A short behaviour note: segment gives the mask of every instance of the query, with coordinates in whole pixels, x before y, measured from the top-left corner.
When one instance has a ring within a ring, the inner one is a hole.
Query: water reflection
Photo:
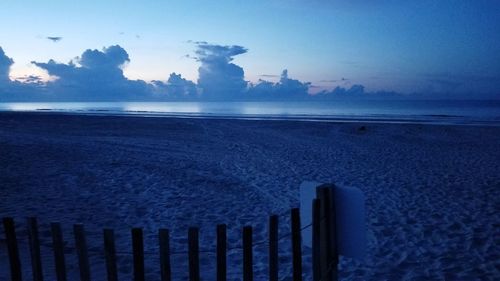
[[[472,121],[500,123],[500,102],[490,101],[336,101],[334,102],[65,102],[43,103],[0,103],[0,111],[44,111],[95,114],[118,114],[151,115],[206,116],[276,118],[329,119],[348,119],[379,120],[384,119],[413,121],[417,120],[432,121],[445,121],[449,123],[466,123]]]
[[[190,102],[169,102],[171,103],[163,102],[159,103],[147,102],[132,102],[123,104],[122,110],[127,112],[148,113],[179,113],[198,114],[203,112],[200,103]]]

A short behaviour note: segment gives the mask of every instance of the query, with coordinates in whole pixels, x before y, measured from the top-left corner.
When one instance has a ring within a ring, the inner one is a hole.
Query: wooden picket
[[[303,280],[302,259],[301,231],[307,227],[312,227],[312,258],[313,280],[337,281],[338,256],[336,240],[334,195],[334,190],[331,185],[323,185],[316,188],[317,198],[312,201],[312,224],[301,229],[299,208],[290,209],[291,227],[292,256],[292,275],[294,281]],[[10,265],[10,275],[12,281],[22,281],[22,271],[16,232],[13,218],[3,218],[3,222]],[[37,219],[33,217],[27,219],[28,236],[31,261],[31,267],[34,281],[44,281],[43,275]],[[52,245],[57,281],[67,281],[65,252],[68,248],[64,243],[62,228],[59,223],[51,223]],[[278,215],[270,215],[269,220],[268,247],[269,281],[277,281],[279,272],[278,240],[287,236],[278,237]],[[81,281],[91,281],[91,270],[84,226],[80,224],[75,224],[73,229],[80,276]],[[142,228],[131,228],[132,240],[133,276],[134,281],[145,281],[145,254]],[[227,253],[229,249],[227,243],[227,227],[224,223],[216,226],[217,239],[215,252],[216,256],[216,277],[218,281],[227,281]],[[114,229],[103,229],[103,251],[107,276],[107,281],[118,281],[117,260],[117,252],[115,246]],[[253,226],[245,226],[242,230],[242,272],[244,281],[250,281],[254,280],[253,249],[256,244],[253,240]],[[199,239],[199,228],[191,227],[188,231],[188,249],[189,281],[199,281],[201,277],[199,256],[200,252]],[[159,251],[158,256],[162,281],[169,281],[173,280],[170,258],[171,254],[169,229],[159,229],[158,234]]]

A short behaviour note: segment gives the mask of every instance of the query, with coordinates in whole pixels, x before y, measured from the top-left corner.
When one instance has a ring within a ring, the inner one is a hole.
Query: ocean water
[[[500,125],[500,101],[449,101],[397,100],[389,101],[346,101],[324,102],[64,102],[42,103],[0,103],[0,111],[43,112],[58,112],[75,114],[120,115],[135,115],[156,117],[169,116],[197,118],[233,118],[256,119],[293,119],[315,121],[345,121],[390,122],[413,123],[466,124]]]

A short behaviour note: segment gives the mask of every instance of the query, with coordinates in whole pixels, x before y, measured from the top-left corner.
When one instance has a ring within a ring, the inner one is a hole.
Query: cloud
[[[52,37],[50,36],[45,38],[47,39],[55,43],[56,43],[62,40],[64,38],[60,37]]]
[[[286,69],[279,75],[265,74],[260,77],[279,77],[279,82],[273,82],[262,79],[255,83],[244,81],[244,69],[234,63],[234,57],[249,52],[246,48],[236,45],[218,45],[201,42],[192,42],[195,47],[194,55],[188,57],[196,60],[200,65],[197,83],[183,78],[181,74],[171,73],[166,81],[155,81],[131,80],[124,76],[123,70],[131,61],[128,52],[118,45],[100,49],[87,49],[78,57],[66,63],[62,63],[51,60],[44,62],[32,62],[54,78],[49,81],[43,81],[37,76],[20,77],[13,81],[9,79],[10,66],[15,62],[0,49],[0,101],[166,101],[170,100],[211,101],[293,101],[313,100],[322,101],[344,99],[358,100],[363,99],[394,99],[479,98],[488,98],[499,99],[497,90],[500,86],[500,77],[483,75],[426,74],[421,77],[423,91],[416,94],[406,95],[389,91],[369,92],[360,84],[351,84],[350,80],[345,78],[319,81],[341,84],[333,89],[317,92],[322,86],[292,78]]]
[[[32,101],[35,95],[43,95],[45,92],[45,87],[38,76],[31,76],[21,77],[20,81],[14,80],[10,80],[9,75],[11,65],[14,63],[14,60],[6,55],[2,48],[0,46],[0,102],[5,101]]]
[[[340,79],[333,79],[325,80],[321,80],[318,82],[327,83],[331,83],[342,82],[346,83],[351,79],[342,78]]]
[[[311,86],[311,82],[302,82],[298,80],[289,78],[288,74],[288,70],[284,69],[281,75],[279,82],[275,83],[270,82],[265,80],[261,80],[255,85],[251,84],[248,90],[248,97],[251,99],[259,99],[282,100],[299,100],[306,99],[311,97],[308,91]]]
[[[197,91],[196,84],[193,82],[182,78],[181,74],[177,74],[174,72],[175,73],[171,73],[169,79],[167,80],[167,84],[169,87],[169,93],[174,96],[177,97],[192,97],[197,95]]]
[[[182,77],[181,74],[176,74],[175,72],[170,74],[169,78],[166,83],[159,81],[151,81],[154,86],[153,90],[155,97],[159,98],[177,100],[192,100],[198,97],[198,91],[197,87],[195,83]]]
[[[34,75],[27,75],[29,76],[16,77],[15,80],[20,81],[23,83],[32,83],[41,85],[44,83],[42,78],[40,76]]]
[[[284,95],[288,95],[300,97],[301,96],[308,95],[308,90],[311,84],[310,82],[302,82],[298,80],[294,79],[290,79],[288,76],[288,70],[284,69],[282,73],[280,80],[276,85],[278,94]]]
[[[209,44],[205,42],[194,42],[197,48],[195,52],[196,58],[201,64],[198,70],[199,76],[197,83],[202,93],[202,98],[208,100],[223,100],[235,98],[238,99],[246,91],[247,83],[244,79],[244,73],[243,68],[231,62],[234,56],[246,53],[248,50],[241,46],[236,45],[228,46]]]
[[[391,91],[385,91],[367,92],[364,86],[359,84],[355,84],[348,88],[344,87],[338,86],[333,89],[329,91],[325,90],[318,93],[314,95],[314,99],[319,100],[360,100],[387,99],[392,100],[397,99],[401,99],[411,97],[410,95],[405,95]]]
[[[3,49],[0,46],[0,83],[5,83],[10,81],[9,78],[9,74],[11,65],[14,63],[13,59],[8,57],[5,53]]]
[[[127,52],[120,45],[116,45],[100,50],[86,50],[81,56],[66,64],[56,62],[50,59],[47,63],[31,62],[35,65],[47,71],[50,75],[58,78],[54,81],[48,82],[47,86],[58,98],[68,100],[134,100],[144,98],[149,92],[150,85],[141,80],[132,81],[126,78],[123,74],[123,68],[130,60]]]

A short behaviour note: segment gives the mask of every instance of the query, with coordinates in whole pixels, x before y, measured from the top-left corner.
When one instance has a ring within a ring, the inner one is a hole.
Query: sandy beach
[[[146,251],[156,252],[157,230],[163,226],[171,231],[171,247],[180,252],[186,250],[187,227],[200,226],[200,248],[211,249],[215,246],[215,227],[219,222],[228,224],[229,244],[239,244],[241,226],[254,225],[254,241],[266,240],[269,214],[286,214],[291,207],[299,207],[299,186],[302,181],[328,182],[358,187],[366,196],[368,254],[363,262],[341,257],[340,280],[499,280],[500,270],[500,127],[441,125],[340,123],[284,121],[66,115],[43,113],[0,113],[0,217],[11,216],[16,219],[20,239],[26,241],[24,221],[26,216],[36,216],[39,220],[45,265],[52,267],[49,222],[62,222],[68,246],[73,245],[72,224],[84,223],[89,236],[89,249],[97,251],[102,247],[102,228],[115,228],[118,250],[130,251],[130,227],[144,227]],[[280,278],[291,276],[290,241],[285,239],[280,242]],[[267,279],[266,247],[256,247],[255,280]],[[0,280],[7,280],[9,274],[3,225],[0,230]],[[174,280],[182,280],[186,275],[186,255],[172,256]],[[119,255],[120,277],[129,281],[131,273],[131,255]],[[95,280],[105,280],[103,257],[95,254],[91,259]],[[213,280],[214,254],[202,254],[202,271],[210,274],[202,280]],[[149,255],[147,259],[148,280],[159,280],[157,255]],[[229,277],[235,281],[240,271],[241,253],[236,251],[229,254],[229,264],[234,265]],[[76,274],[78,269],[74,251],[67,251],[69,274]],[[283,215],[280,219],[280,233],[289,230],[288,217]],[[20,246],[24,261],[30,261],[26,243]],[[30,276],[30,263],[22,263],[25,275]],[[305,265],[305,280],[310,280],[311,269]],[[310,263],[310,250],[304,249],[304,260]],[[52,276],[53,272],[46,270],[46,277]]]

